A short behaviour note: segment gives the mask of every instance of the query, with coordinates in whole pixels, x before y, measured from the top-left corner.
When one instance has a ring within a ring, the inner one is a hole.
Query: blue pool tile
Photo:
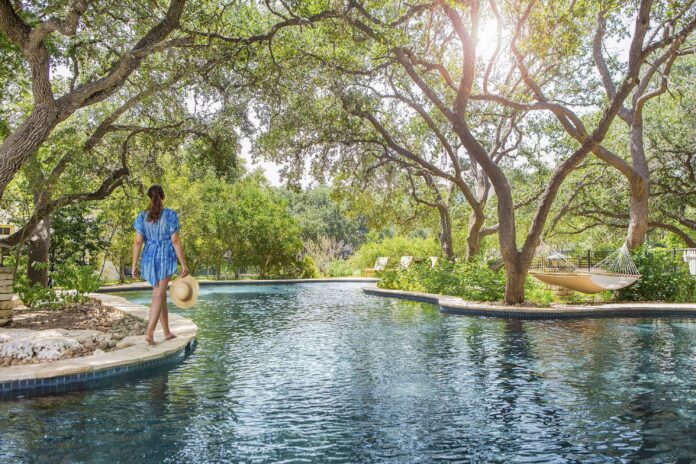
[[[80,383],[137,371],[157,366],[173,365],[190,354],[192,348],[195,347],[195,339],[177,352],[160,359],[147,361],[143,363],[126,366],[114,367],[97,371],[92,371],[67,375],[51,378],[17,380],[0,382],[0,393],[14,391],[32,390],[36,393],[43,394],[47,394],[53,392],[65,392],[71,390],[71,384]]]

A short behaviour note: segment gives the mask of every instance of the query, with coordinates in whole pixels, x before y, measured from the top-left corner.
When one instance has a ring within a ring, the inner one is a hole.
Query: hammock
[[[625,244],[619,249],[598,263],[585,269],[581,269],[571,262],[569,258],[561,253],[555,251],[542,241],[537,250],[535,260],[529,273],[539,280],[550,285],[560,286],[584,293],[596,293],[609,290],[616,290],[629,286],[639,279],[640,275]]]

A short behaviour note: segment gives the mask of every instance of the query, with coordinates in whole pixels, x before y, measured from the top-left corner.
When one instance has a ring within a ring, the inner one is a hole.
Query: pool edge
[[[197,333],[197,325],[191,320],[179,315],[170,313],[170,328],[178,337],[165,341],[161,341],[154,346],[147,345],[143,336],[126,337],[121,341],[131,344],[125,348],[96,355],[72,358],[36,364],[27,364],[0,368],[0,395],[58,387],[66,385],[84,383],[116,376],[159,365],[184,357],[195,348],[195,337]],[[99,300],[104,306],[112,308],[143,320],[148,321],[149,307],[132,303],[122,297],[118,296],[92,293],[89,297]],[[163,335],[160,328],[155,335],[156,340],[163,340]]]
[[[276,285],[312,283],[375,283],[380,279],[368,277],[348,277],[346,278],[328,278],[306,279],[274,279],[252,280],[239,280],[199,281],[199,286],[222,286],[229,285],[233,286],[244,285]],[[147,283],[140,282],[138,283],[129,284],[106,286],[101,287],[96,291],[99,293],[118,293],[132,291],[137,291],[150,290],[153,288]]]
[[[454,315],[478,316],[504,318],[537,320],[542,319],[574,319],[587,318],[642,317],[666,316],[675,317],[696,317],[696,304],[664,303],[617,303],[598,306],[554,306],[546,308],[538,307],[518,307],[469,302],[457,297],[426,293],[387,289],[382,289],[375,286],[369,286],[362,289],[363,293],[374,296],[387,297],[417,301],[433,304],[438,306],[441,312]]]

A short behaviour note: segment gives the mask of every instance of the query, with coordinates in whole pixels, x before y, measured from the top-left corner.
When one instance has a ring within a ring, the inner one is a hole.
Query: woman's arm
[[[185,277],[189,272],[185,259],[182,245],[179,233],[180,232],[176,231],[171,236],[172,243],[174,247],[177,257],[182,266],[182,270],[179,277]]]
[[[137,266],[139,254],[144,240],[143,236],[140,233],[136,232],[133,244],[132,257],[132,278],[139,278],[139,271]]]

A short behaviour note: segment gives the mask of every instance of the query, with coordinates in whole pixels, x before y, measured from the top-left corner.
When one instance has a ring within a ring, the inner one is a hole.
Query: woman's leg
[[[162,303],[159,319],[161,326],[162,326],[165,338],[166,339],[177,338],[170,330],[168,322],[168,314],[167,297],[166,288],[162,295]]]
[[[149,315],[149,320],[146,335],[146,341],[150,344],[154,344],[154,333],[162,308],[162,296],[164,293],[166,298],[166,291],[169,278],[158,281],[153,288],[152,302]]]

